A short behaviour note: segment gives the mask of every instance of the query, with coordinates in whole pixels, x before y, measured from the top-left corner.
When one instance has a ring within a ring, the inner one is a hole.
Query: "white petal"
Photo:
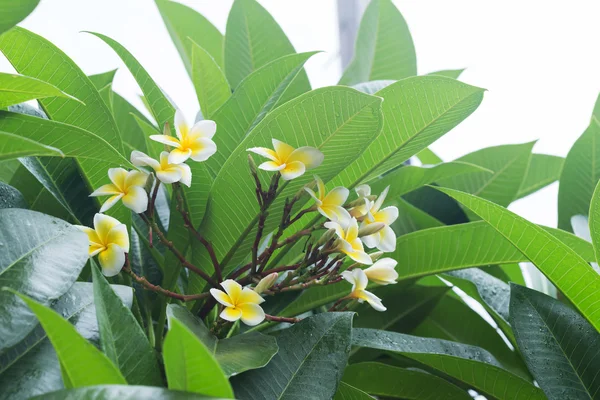
[[[259,165],[258,168],[267,171],[279,171],[285,168],[287,164],[279,164],[276,162],[272,161],[268,161]]]
[[[184,163],[190,156],[193,152],[189,149],[182,150],[180,149],[173,149],[169,154],[168,159],[168,163],[171,164],[175,164],[175,165]]]
[[[364,299],[370,304],[372,308],[378,311],[382,312],[387,310],[387,308],[382,304],[381,299],[372,293],[368,291],[364,290],[363,293]]]
[[[388,226],[387,226],[377,233],[380,237],[379,244],[378,242],[377,248],[382,251],[387,252],[393,252],[396,247],[396,236],[394,231]]]
[[[192,151],[190,156],[192,160],[199,162],[205,161],[217,152],[217,147],[215,143],[209,138],[201,137],[194,142],[191,147]]]
[[[378,197],[375,202],[375,203],[371,209],[371,213],[376,213],[381,207],[386,198],[389,191],[390,186],[387,186],[384,190]]]
[[[180,182],[189,187],[191,186],[192,175],[190,166],[186,164],[182,164],[178,166],[181,172],[181,175]]]
[[[257,325],[262,322],[265,318],[265,314],[262,308],[257,304],[249,303],[238,306],[242,313],[241,318],[242,322],[249,326],[253,326]]]
[[[150,139],[169,146],[177,148],[180,148],[181,146],[178,140],[175,138],[171,136],[165,135],[150,135],[149,137]]]
[[[267,158],[271,160],[272,161],[278,161],[278,159],[276,153],[271,149],[260,147],[253,147],[255,148],[250,148],[246,150]]]
[[[125,194],[120,193],[109,198],[104,202],[99,211],[101,213],[103,213],[113,207],[124,195]]]
[[[102,268],[102,271],[105,276],[110,277],[117,275],[123,267],[125,262],[125,254],[124,250],[115,244],[109,244],[106,250],[103,251],[98,254],[98,259],[100,264]]]
[[[189,126],[181,110],[177,109],[175,113],[174,119],[175,127],[176,134],[180,141],[184,139],[182,138],[188,134],[188,128]]]
[[[305,166],[302,162],[296,161],[285,164],[285,168],[283,168],[280,172],[283,180],[288,181],[300,176],[303,175],[306,170]]]
[[[366,184],[363,184],[356,187],[355,190],[357,194],[360,198],[368,196],[370,196],[371,192],[371,190],[370,186]]]
[[[305,146],[297,149],[292,152],[287,160],[288,164],[295,161],[301,162],[307,169],[312,169],[318,167],[323,161],[324,157],[323,153],[314,147]]]
[[[130,209],[137,214],[143,213],[147,210],[148,202],[148,197],[147,193],[143,187],[137,186],[133,186],[128,189],[127,194],[122,197],[122,201],[125,206]]]
[[[97,189],[88,196],[93,197],[109,195],[113,195],[121,193],[121,191],[113,184],[106,184]]]
[[[197,122],[192,128],[190,132],[192,136],[197,137],[195,136],[202,137],[212,139],[212,138],[216,132],[217,127],[215,121],[209,120],[203,120]]]
[[[232,304],[230,299],[228,295],[224,292],[218,289],[212,288],[210,290],[211,295],[218,301],[218,302],[227,307],[233,307],[234,305]]]

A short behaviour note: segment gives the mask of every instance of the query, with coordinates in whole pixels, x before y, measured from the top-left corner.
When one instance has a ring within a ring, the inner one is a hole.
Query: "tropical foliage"
[[[197,93],[200,112],[195,120],[187,119],[127,48],[101,33],[90,33],[115,51],[138,84],[147,109],[138,110],[111,87],[115,71],[88,76],[52,42],[16,25],[36,7],[37,1],[0,1],[0,50],[17,72],[0,73],[0,393],[0,399],[279,398],[350,399],[468,399],[478,395],[491,399],[587,399],[600,397],[600,275],[600,169],[600,123],[595,115],[566,158],[532,153],[533,143],[511,144],[483,149],[445,163],[428,147],[472,114],[483,100],[485,90],[459,81],[460,69],[418,75],[415,49],[406,22],[391,0],[372,0],[365,12],[356,41],[355,57],[336,86],[312,89],[303,66],[315,53],[297,53],[279,25],[256,0],[234,0],[224,35],[195,10],[169,0],[155,2]],[[506,209],[512,202],[535,192],[559,180],[559,229],[535,225]]]

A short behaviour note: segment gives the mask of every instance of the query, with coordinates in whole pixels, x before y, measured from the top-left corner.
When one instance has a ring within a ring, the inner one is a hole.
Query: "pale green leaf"
[[[99,91],[104,88],[108,86],[112,85],[117,69],[115,69],[102,73],[87,76],[90,80]]]
[[[417,71],[416,55],[412,38],[406,22],[391,0],[372,0],[366,9],[360,24],[355,45],[354,57],[341,78],[339,84],[344,85],[350,85],[375,80],[392,79],[397,80],[416,75]]]
[[[525,197],[558,180],[560,177],[565,159],[561,157],[544,154],[532,154],[527,172],[516,197],[518,199]]]
[[[426,164],[433,165],[438,164],[443,162],[443,160],[429,148],[425,148],[415,155],[421,162],[423,164],[428,165]]]
[[[464,67],[463,69],[445,70],[436,71],[426,74],[429,75],[443,76],[454,79],[458,79],[460,76],[465,70]]]
[[[207,51],[194,42],[191,42],[191,76],[199,103],[202,114],[205,119],[211,119],[216,110],[231,96],[231,90],[224,74],[215,60]]]
[[[48,97],[63,97],[75,101],[80,101],[72,96],[62,91],[53,85],[35,78],[21,75],[10,74],[4,73],[0,73],[0,108],[4,108],[8,106],[35,99],[40,99]]]
[[[8,160],[22,157],[35,156],[53,156],[64,157],[64,154],[58,149],[53,147],[47,146],[33,140],[5,132],[0,132],[0,161]]]
[[[11,0],[0,0],[0,34],[1,34],[10,29],[29,15],[37,6],[40,0],[21,0],[17,1]]]
[[[142,386],[108,385],[99,385],[73,389],[68,389],[49,393],[33,398],[39,400],[80,400],[84,399],[105,400],[137,400],[141,399],[164,400],[212,400],[209,397],[187,392],[169,390],[161,388]]]

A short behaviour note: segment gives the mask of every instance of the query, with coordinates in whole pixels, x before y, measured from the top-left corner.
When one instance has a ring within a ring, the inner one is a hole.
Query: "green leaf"
[[[161,388],[142,386],[108,385],[100,385],[71,389],[67,389],[49,393],[33,398],[31,400],[79,400],[84,399],[107,400],[137,400],[142,399],[165,400],[212,400],[208,397],[188,392],[177,391]]]
[[[447,225],[451,225],[468,223],[469,219],[459,204],[455,200],[443,193],[436,190],[429,186],[424,186],[403,196],[403,199],[427,214]]]
[[[117,69],[115,69],[102,73],[87,76],[98,91],[108,86],[112,85]]]
[[[519,199],[527,196],[558,180],[561,174],[565,159],[557,156],[542,154],[532,154],[526,174],[517,194],[516,199]]]
[[[576,215],[588,215],[593,192],[600,177],[600,141],[600,123],[594,116],[588,127],[583,134],[579,137],[570,150],[565,159],[559,182],[558,205],[558,227],[565,230],[572,231],[571,218]]]
[[[224,45],[224,63],[226,76],[232,88],[236,89],[243,79],[252,72],[270,62],[283,56],[295,53],[293,46],[273,17],[255,0],[235,0],[228,16]],[[293,84],[294,90],[302,93],[311,89],[305,70],[301,71]]]
[[[47,304],[61,296],[75,281],[88,258],[88,239],[84,233],[61,220],[28,210],[18,209],[1,209],[0,214],[0,274],[1,285],[31,296],[43,304]],[[0,292],[0,349],[14,345],[34,327],[36,320],[27,307],[8,292]]]
[[[410,370],[373,362],[368,362],[349,365],[344,372],[343,382],[351,384],[356,388],[370,394],[387,398],[413,399],[418,400],[426,398],[436,398],[448,400],[456,399],[463,400],[468,400],[472,397],[465,391],[445,380],[434,375],[414,370]]]
[[[232,382],[237,397],[250,400],[257,399],[305,398],[310,395],[316,398],[329,399],[333,397],[347,362],[351,343],[352,321],[353,313],[323,313],[305,319],[280,333],[276,339],[280,350],[266,367],[254,370],[232,378]]]
[[[304,64],[315,52],[287,55],[268,63],[250,74],[242,81],[228,100],[213,116],[218,128],[218,133],[214,138],[218,151],[206,163],[213,174],[217,175],[223,165],[240,143],[259,122],[282,101],[282,96],[293,97],[299,96],[304,91],[299,91],[297,87],[290,86],[302,70]]]
[[[359,28],[355,45],[354,57],[341,78],[339,84],[344,85],[351,85],[363,82],[386,79],[399,80],[417,74],[416,54],[412,38],[406,22],[391,0],[373,0],[367,7],[363,15]]]
[[[10,29],[28,16],[37,6],[39,4],[39,0],[21,0],[23,1],[2,0],[0,3],[0,34],[1,34]]]
[[[29,207],[23,196],[19,191],[19,190],[3,182],[0,182],[0,209],[13,208],[21,208],[25,209]]]
[[[344,382],[340,382],[333,400],[365,400],[374,399],[373,397],[362,391]]]
[[[536,380],[550,400],[560,400],[570,398],[596,398],[600,388],[600,382],[596,379],[600,366],[600,358],[598,354],[600,343],[600,334],[574,310],[565,304],[539,292],[517,285],[512,284],[510,305],[511,313],[511,322],[514,327],[516,338],[524,358]]]
[[[426,74],[429,75],[442,76],[454,79],[458,79],[460,76],[465,70],[464,68],[462,69],[448,70],[444,70],[436,71]]]
[[[59,149],[49,146],[47,146],[33,140],[19,136],[10,133],[0,132],[0,161],[8,160],[21,157],[36,156],[53,156],[64,157],[64,155]]]
[[[599,307],[595,299],[600,287],[600,277],[588,263],[570,247],[540,227],[493,203],[462,192],[444,188],[437,189],[451,196],[478,215],[495,229],[526,256],[551,281],[596,329],[600,329],[600,316],[597,312]]]
[[[60,389],[64,387],[59,364],[56,354],[42,326],[38,324],[35,329],[20,342],[14,346],[0,353],[0,390],[2,398],[19,399],[28,399],[33,396]],[[71,288],[52,305],[53,309],[75,326],[78,332],[86,339],[96,344],[99,340],[99,335],[95,312],[93,291],[91,283],[75,282]],[[125,304],[131,307],[132,299],[132,291],[130,287],[118,285],[111,285]]]
[[[136,108],[132,105],[124,98],[116,92],[112,92],[113,115],[118,127],[127,153],[129,153],[133,150],[138,150],[150,154],[146,143],[148,134],[141,128],[137,121],[137,119],[148,125],[152,125],[150,121]],[[153,126],[153,134],[159,134],[155,130]]]
[[[191,76],[199,103],[202,114],[205,119],[210,119],[214,113],[231,95],[231,90],[224,74],[215,60],[207,51],[194,42],[191,42]]]
[[[214,357],[227,377],[239,374],[248,370],[260,368],[266,366],[279,349],[275,337],[265,335],[255,332],[251,332],[234,336],[230,338],[222,339],[218,339],[210,333],[204,322],[197,318],[186,308],[178,305],[170,304],[167,310],[169,320],[176,319],[188,328],[208,349]]]
[[[374,94],[378,92],[384,88],[396,82],[396,80],[376,80],[372,81],[364,82],[351,86],[355,89],[367,94]]]
[[[471,387],[479,393],[497,399],[507,400],[532,399],[545,399],[542,391],[526,380],[503,369],[495,359],[486,351],[477,347],[436,339],[423,338],[392,332],[361,328],[353,329],[352,345],[393,352],[418,362],[435,371],[464,383]]]
[[[114,167],[119,165],[130,166],[129,161],[120,154],[118,150],[105,140],[91,132],[66,124],[12,112],[0,111],[0,131],[34,141],[46,146],[57,147],[66,157],[76,157],[81,160],[90,159],[95,165],[99,161],[104,164],[109,163]],[[100,170],[89,176],[90,180],[98,178],[101,174],[106,180],[106,170]]]
[[[452,188],[484,198],[500,205],[507,206],[515,199],[523,181],[528,167],[534,142],[515,145],[507,145],[485,148],[466,155],[456,160],[474,164],[493,171],[492,175],[483,173],[458,176],[436,181],[441,186]]]
[[[0,108],[4,108],[11,105],[16,104],[35,99],[40,99],[48,97],[62,97],[81,102],[77,99],[54,86],[46,82],[27,76],[3,73],[0,73]]]
[[[223,67],[223,36],[216,27],[212,24],[203,16],[191,8],[177,2],[166,0],[156,0],[156,4],[158,8],[169,33],[182,59],[190,77],[192,76],[193,52],[191,44],[188,38],[202,47],[215,61],[219,67]]]
[[[438,164],[443,162],[443,160],[429,148],[425,148],[415,155],[420,160],[422,164],[428,165],[433,165]]]
[[[92,270],[96,310],[103,352],[120,370],[127,381],[132,384],[143,384],[149,386],[161,386],[162,380],[157,360],[145,334],[137,322],[129,307],[125,306],[119,297],[111,288],[97,266],[92,265]]]
[[[233,398],[233,392],[227,378],[210,352],[202,342],[182,323],[176,319],[171,319],[169,330],[165,339],[163,354],[166,374],[170,389],[196,393],[211,396],[225,398]]]
[[[414,206],[403,199],[399,198],[394,200],[393,204],[399,209],[399,214],[398,218],[391,226],[397,237],[419,230],[436,227],[445,225],[443,223],[434,217]]]
[[[380,178],[370,182],[373,193],[380,193],[388,186],[390,186],[387,199],[395,199],[424,185],[446,179],[459,179],[464,175],[476,174],[477,176],[482,175],[491,175],[493,171],[477,165],[465,162],[456,161],[441,164],[430,167],[406,166],[401,167]],[[469,179],[467,176],[463,179]]]
[[[56,312],[29,297],[11,290],[12,293],[16,295],[27,304],[37,317],[52,343],[67,379],[76,387],[104,384],[123,384],[127,383],[119,371],[108,358],[78,333],[76,329]]]
[[[271,146],[271,139],[276,138],[294,147],[311,146],[320,150],[324,155],[326,161],[313,171],[326,182],[346,167],[349,161],[355,158],[364,150],[364,146],[376,137],[381,128],[382,121],[380,111],[381,99],[341,86],[314,90],[286,103],[271,112],[259,123],[236,149],[224,165],[214,182],[211,192],[211,206],[202,223],[201,231],[206,233],[206,239],[212,242],[217,256],[227,273],[234,267],[236,262],[247,255],[253,240],[252,236],[258,217],[259,211],[255,196],[255,185],[248,172],[247,148]],[[285,198],[296,194],[305,184],[314,179],[310,173],[281,185],[279,195],[270,208],[270,214],[265,226],[265,232],[271,232],[279,223]],[[265,186],[270,178],[264,172],[261,176]],[[196,265],[210,266],[210,262],[201,262]]]
[[[398,237],[396,249],[390,256],[398,262],[397,269],[401,280],[417,278],[427,275],[445,272],[460,269],[497,264],[515,263],[528,261],[528,257],[484,221],[426,229]],[[591,244],[566,232],[551,228],[543,228],[535,226],[541,231],[565,243],[588,261],[594,261],[594,253]]]
[[[386,122],[380,135],[367,147],[367,143],[363,143],[364,153],[340,173],[334,181],[333,186],[343,186],[351,188],[367,180],[375,177],[398,166],[456,126],[476,109],[482,100],[484,90],[445,77],[414,77],[401,80],[379,91],[376,95],[384,98],[382,109]]]

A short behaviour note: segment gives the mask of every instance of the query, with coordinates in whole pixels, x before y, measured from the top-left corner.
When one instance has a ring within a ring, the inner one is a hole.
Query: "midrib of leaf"
[[[418,137],[424,131],[431,126],[450,111],[472,97],[473,96],[480,94],[480,92],[474,92],[457,102],[447,109],[442,113],[429,122],[417,132],[409,138],[403,143],[390,153],[383,159],[377,163],[373,164],[373,167],[368,170],[351,184],[347,187],[350,189],[354,188],[358,184],[360,183],[379,167],[382,165],[401,150],[403,149]],[[374,140],[376,140],[380,135],[384,134],[385,126],[384,128]],[[376,96],[379,92],[375,93]]]
[[[511,166],[515,163],[519,156],[516,156],[511,159],[509,163],[505,164],[503,167],[493,174],[491,178],[479,189],[474,193],[472,194],[476,196],[477,196],[481,193],[492,183],[504,172]],[[523,176],[524,177],[526,176],[526,172]]]
[[[257,214],[250,222],[246,228],[242,233],[238,239],[226,254],[221,263],[221,268],[225,267],[230,260],[235,254],[240,244],[244,242],[249,232],[253,229],[256,222],[258,221],[259,215]],[[367,108],[371,106],[372,102],[366,105],[359,110],[345,121],[330,134],[322,143],[317,146],[317,149],[320,149],[331,140],[335,136],[339,133],[339,131],[352,121]],[[278,191],[277,196],[278,196],[282,193],[283,189],[287,186],[288,182],[285,182]],[[217,177],[213,182],[213,187],[218,179],[218,175]],[[243,142],[237,147],[239,148]]]
[[[31,249],[26,253],[25,253],[4,269],[4,270],[0,271],[0,277],[7,271],[20,262],[25,258],[30,255],[41,247],[57,239],[58,239],[64,235],[65,230],[62,230],[57,236],[53,236]]]
[[[454,341],[456,342],[460,342],[460,339],[458,338],[441,325],[440,323],[433,318],[429,317],[428,321],[437,327],[450,338]]]
[[[243,7],[244,11],[243,16],[244,14],[244,27],[246,31],[246,34],[249,51],[250,61],[253,72],[255,69],[255,64],[253,50],[252,43],[252,39],[250,34],[248,22],[247,15],[245,8],[246,7]]]
[[[291,378],[288,381],[286,385],[283,389],[281,393],[276,399],[282,399],[282,397],[285,393],[287,389],[299,372],[306,361],[313,352],[317,346],[322,340],[323,337],[339,323],[339,320],[338,320],[326,329],[320,337],[311,348],[310,350],[303,359],[298,367],[292,374]]]
[[[375,56],[377,48],[376,43],[377,45],[379,34],[380,29],[381,13],[382,8],[380,0],[377,5],[377,21],[375,31],[375,36],[373,40],[373,45],[369,47],[373,49],[370,55],[370,62],[367,80],[368,81],[372,80],[372,73],[375,60]]]

